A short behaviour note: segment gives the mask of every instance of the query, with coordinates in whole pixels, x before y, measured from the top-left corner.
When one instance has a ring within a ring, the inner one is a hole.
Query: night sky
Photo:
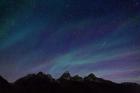
[[[127,81],[140,83],[140,0],[0,0],[0,75],[1,75],[10,81],[14,81],[18,78],[30,73],[36,73],[40,71],[51,74],[55,77],[59,77],[63,72],[68,71],[73,75],[78,74],[82,76],[88,75],[88,74],[93,72],[96,76],[117,82],[123,82]]]

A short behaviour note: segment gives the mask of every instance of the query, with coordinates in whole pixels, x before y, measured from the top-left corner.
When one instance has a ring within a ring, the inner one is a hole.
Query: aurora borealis
[[[96,74],[97,76],[117,82],[127,81],[140,83],[140,0],[0,0],[0,74],[6,78],[10,81],[14,81],[14,80],[27,74],[42,71],[46,73],[49,73],[56,77],[60,76],[64,72],[69,70],[72,75],[77,74],[84,76],[92,72]]]

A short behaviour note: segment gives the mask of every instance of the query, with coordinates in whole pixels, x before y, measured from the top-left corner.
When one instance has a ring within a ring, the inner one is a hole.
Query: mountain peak
[[[40,72],[36,74],[35,77],[42,78],[48,78],[48,76],[42,72]]]
[[[37,73],[38,76],[41,76],[45,74],[42,72]]]
[[[86,77],[84,79],[88,81],[94,81],[97,77],[92,73],[90,74]]]
[[[67,71],[65,72],[63,73],[65,74],[61,74],[63,75],[59,78],[65,80],[70,80],[71,78],[71,76],[69,72]]]

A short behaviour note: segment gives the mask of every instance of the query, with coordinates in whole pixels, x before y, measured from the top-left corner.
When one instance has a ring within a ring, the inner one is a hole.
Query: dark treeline
[[[2,77],[0,77],[0,93],[140,93],[140,85],[135,83],[120,83],[122,84],[115,83],[111,81],[96,77],[94,74],[91,74],[83,78],[77,75],[72,77],[69,72],[64,73],[59,79],[54,79],[51,75],[47,74],[42,74],[44,73],[40,72],[37,74],[30,74],[24,77],[17,80],[13,83],[10,83]]]

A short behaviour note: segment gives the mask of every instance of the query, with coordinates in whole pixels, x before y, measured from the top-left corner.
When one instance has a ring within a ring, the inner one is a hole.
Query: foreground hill
[[[0,93],[140,93],[140,85],[139,85],[135,83],[124,83],[118,84],[111,81],[105,80],[97,77],[93,74],[91,74],[83,78],[77,75],[72,77],[69,72],[64,73],[59,79],[54,79],[51,75],[47,74],[47,75],[42,73],[42,72],[37,73],[39,74],[31,74],[19,79],[13,83],[12,84],[7,82],[4,78],[0,77]]]

